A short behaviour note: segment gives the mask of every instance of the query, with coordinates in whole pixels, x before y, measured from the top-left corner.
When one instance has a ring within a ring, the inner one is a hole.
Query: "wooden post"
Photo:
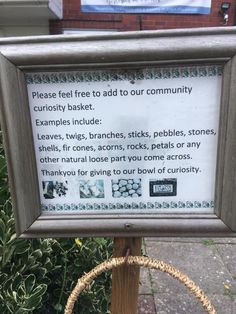
[[[138,299],[139,277],[139,267],[133,266],[124,265],[124,266],[117,268],[112,271],[112,295],[111,314],[137,314]],[[127,251],[129,248],[130,255],[141,255],[141,250],[142,238],[114,238],[114,257],[126,256]]]

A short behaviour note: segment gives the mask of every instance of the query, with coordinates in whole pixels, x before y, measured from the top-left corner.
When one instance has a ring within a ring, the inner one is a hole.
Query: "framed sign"
[[[234,125],[236,117],[234,102],[236,90],[235,74],[236,32],[232,29],[182,30],[159,32],[131,33],[80,37],[56,36],[10,39],[0,41],[1,109],[1,124],[4,136],[10,181],[18,235],[24,237],[111,236],[220,236],[233,235],[236,230],[236,213],[234,208],[235,188],[235,146]]]

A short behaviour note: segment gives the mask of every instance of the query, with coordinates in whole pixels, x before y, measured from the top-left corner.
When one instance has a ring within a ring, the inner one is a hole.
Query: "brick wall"
[[[58,34],[62,33],[63,29],[108,29],[122,31],[149,30],[167,29],[176,28],[209,27],[223,26],[223,21],[222,17],[219,13],[222,1],[220,0],[212,0],[211,15],[203,15],[153,14],[125,14],[85,13],[81,13],[80,8],[80,0],[63,0],[64,4],[63,5],[64,9],[63,20],[59,21],[50,21],[50,30],[51,34]],[[228,0],[231,4],[229,12],[229,21],[227,25],[231,26],[235,24],[236,2],[235,0]]]

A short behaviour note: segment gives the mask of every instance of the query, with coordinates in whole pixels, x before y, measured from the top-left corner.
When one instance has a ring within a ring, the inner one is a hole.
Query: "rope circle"
[[[201,289],[186,275],[174,267],[162,261],[143,256],[129,256],[128,259],[125,257],[112,258],[103,262],[79,279],[75,287],[71,293],[67,301],[64,314],[72,314],[75,302],[81,292],[100,274],[105,271],[122,266],[126,263],[129,265],[134,265],[142,267],[150,268],[158,270],[165,272],[169,274],[176,279],[177,279],[187,287],[195,296],[201,303],[204,308],[208,314],[216,314],[214,307],[211,302]]]

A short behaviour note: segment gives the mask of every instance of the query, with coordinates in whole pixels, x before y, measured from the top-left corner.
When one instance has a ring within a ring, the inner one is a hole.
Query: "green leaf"
[[[16,239],[15,246],[15,253],[17,254],[21,254],[25,253],[28,249],[29,251],[30,243],[25,240],[20,239]]]
[[[42,297],[44,293],[45,293],[47,289],[47,285],[45,284],[41,284],[35,288],[32,292],[32,296],[37,297]]]
[[[12,290],[17,290],[17,289],[22,283],[22,276],[21,274],[17,272],[14,276],[14,278],[12,280],[11,286]]]
[[[94,238],[94,240],[98,245],[103,246],[107,245],[107,240],[104,238]]]
[[[44,266],[47,270],[50,270],[53,266],[53,265],[49,257],[47,257],[45,261]]]
[[[31,311],[37,308],[41,302],[42,300],[42,298],[40,297],[36,297],[32,296],[27,300],[26,304],[21,308],[26,311]]]
[[[31,254],[36,258],[41,258],[43,254],[41,250],[40,249],[38,249],[36,250]]]
[[[7,241],[7,245],[9,245],[13,242],[14,242],[16,238],[16,234],[14,233],[9,237],[11,238]]]
[[[8,276],[6,273],[0,273],[0,285],[1,285],[7,280]]]
[[[28,276],[24,281],[24,285],[26,294],[29,295],[30,295],[30,294],[32,291],[36,281],[36,279],[35,275],[32,274]]]
[[[37,269],[40,265],[40,263],[35,261],[35,263],[33,263],[32,259],[31,262],[29,266],[29,269],[32,271],[37,270]]]
[[[2,267],[4,267],[9,263],[14,251],[14,247],[12,246],[6,248],[4,253],[5,253],[4,255],[5,257],[3,261],[2,262]]]
[[[54,307],[55,310],[59,312],[62,312],[63,310],[63,306],[60,304],[56,304]]]
[[[3,241],[3,240],[5,236],[6,228],[5,224],[1,218],[0,221],[0,241],[4,242]]]
[[[6,177],[7,175],[7,170],[6,161],[4,156],[0,155],[0,174],[1,178]]]
[[[37,278],[41,277],[39,278],[43,278],[46,274],[48,272],[46,268],[42,267],[38,267],[35,272],[35,274],[37,277]]]
[[[15,291],[12,292],[13,298],[17,304],[18,301],[17,296],[17,292]]]

